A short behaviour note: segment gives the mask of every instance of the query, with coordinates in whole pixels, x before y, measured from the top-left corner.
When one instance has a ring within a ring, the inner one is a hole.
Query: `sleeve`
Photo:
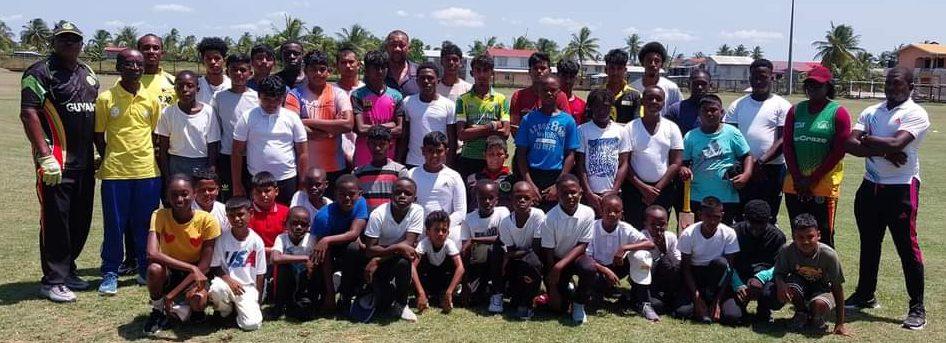
[[[463,96],[458,97],[455,103],[455,122],[465,122],[468,120],[466,110],[464,103]]]
[[[671,121],[665,124],[669,124],[670,140],[671,145],[670,148],[672,150],[684,150],[683,139],[683,135],[680,129],[676,124]]]
[[[829,171],[833,170],[838,163],[844,159],[845,155],[845,151],[844,146],[851,134],[851,121],[850,116],[844,107],[839,107],[836,113],[835,120],[835,133],[831,145],[832,147],[825,159],[812,173],[810,177],[814,180],[821,180]],[[784,128],[788,129],[789,125]],[[789,143],[789,140],[784,141]]]
[[[780,250],[778,255],[777,255],[773,269],[773,279],[776,280],[784,279],[788,274],[791,270],[789,253],[790,246],[786,246],[781,249]]]
[[[725,113],[722,122],[732,124],[738,125],[738,105],[743,98],[740,98],[730,104]]]
[[[160,235],[163,231],[162,222],[159,217],[159,210],[154,210],[151,216],[149,232],[155,232]]]
[[[781,127],[785,125],[788,111],[793,107],[791,103],[786,100],[782,99],[781,106],[776,114],[777,126]]]
[[[580,223],[578,228],[578,243],[586,243],[590,242],[593,238],[593,232],[594,214],[593,210],[589,209],[590,215],[586,218]]]
[[[379,238],[381,230],[381,226],[383,219],[383,213],[379,210],[387,207],[385,206],[379,207],[371,213],[366,226],[364,233],[365,236],[371,238]]]
[[[682,254],[691,254],[693,253],[692,249],[691,236],[692,231],[686,230],[679,236],[677,247],[680,249],[678,251]],[[691,226],[692,229],[695,226]]]
[[[530,145],[529,130],[530,132],[530,122],[528,117],[523,117],[518,130],[517,130],[514,141],[516,147],[529,147]]]
[[[461,232],[460,237],[462,242],[463,241],[470,240],[473,236],[471,230],[469,226],[470,218],[469,214],[461,224],[460,226],[461,228]]]
[[[593,259],[594,257],[594,239],[592,239],[587,242],[586,250],[585,248],[585,254]],[[592,234],[593,236],[593,231]]]
[[[400,117],[404,117],[404,120],[407,120],[405,113],[405,99],[403,98],[398,98],[395,104],[394,112],[394,116],[395,118]]]
[[[407,230],[407,232],[411,233],[415,233],[419,235],[423,233],[424,229],[424,212],[422,208],[418,208],[418,209],[411,211],[410,220]]]
[[[566,126],[566,149],[574,150],[580,148],[580,141],[576,123],[573,118],[572,120],[567,121],[568,123]]]
[[[358,219],[367,220],[369,216],[366,200],[361,196],[355,204],[353,210],[353,218]]]
[[[561,91],[560,90],[556,99],[556,104],[557,108],[563,111],[568,112],[570,111],[570,106],[567,97],[564,92]]]
[[[171,115],[168,113],[174,110],[172,106],[168,106],[161,114],[157,124],[154,129],[154,133],[161,136],[168,137],[170,136],[170,132],[172,129],[170,123],[170,119]]]
[[[363,114],[364,110],[362,102],[360,98],[356,96],[356,92],[353,92],[350,98],[350,103],[352,107],[353,116],[354,115],[358,115]]]
[[[511,237],[509,237],[510,231],[507,222],[511,223],[512,216],[508,217],[500,222],[499,229],[499,239],[501,243],[502,243],[504,247],[511,247],[515,245]]]
[[[209,213],[204,212],[203,221],[203,233],[202,237],[204,241],[213,239],[218,238],[221,234],[221,228],[219,223]]]
[[[291,118],[293,141],[296,143],[302,143],[307,141],[307,134],[304,126],[302,122],[300,117],[292,114],[287,114],[287,117]]]
[[[456,244],[453,240],[449,239],[448,238],[445,242],[446,255],[451,256],[455,256],[459,254],[460,252]]]
[[[586,153],[588,149],[587,146],[587,142],[583,128],[583,125],[579,125],[577,131],[579,139],[579,143],[578,148],[574,150],[579,153]]]
[[[310,226],[310,240],[315,241],[319,239],[324,236],[326,232],[329,232],[329,229],[327,221],[327,212],[330,206],[324,206],[317,213],[314,217]]]
[[[724,236],[726,240],[726,246],[725,244],[724,254],[732,254],[739,253],[740,249],[737,237],[734,231],[730,230],[728,234]]]
[[[151,113],[155,114],[150,117],[151,121],[150,123],[152,131],[154,130],[158,122],[163,115],[162,114],[163,110],[160,102],[157,97],[150,99],[151,107]]]
[[[216,240],[210,266],[213,267],[221,267],[225,258],[225,253],[223,245],[223,240]]]
[[[546,231],[548,231],[545,223],[546,217],[544,214],[540,214],[539,218],[537,218],[537,225],[534,231],[533,238],[534,239],[541,239]]]
[[[829,282],[834,283],[844,283],[845,279],[844,278],[841,264],[836,252],[831,253],[833,254],[826,254],[822,256],[830,256],[830,263],[827,264],[827,271],[826,275]]]
[[[860,131],[865,132],[869,132],[869,118],[872,114],[872,112],[875,108],[875,106],[871,106],[863,110],[860,114],[857,120],[853,125],[852,130]]]
[[[630,130],[626,129],[623,126],[620,130],[619,139],[620,139],[619,146],[619,153],[629,152],[633,151],[633,142],[631,136]]]
[[[429,244],[429,239],[425,238],[424,239],[420,241],[415,249],[418,255],[424,255],[428,249],[427,247]]]
[[[109,116],[108,99],[110,98],[101,93],[95,103],[95,118],[94,133],[104,133],[107,127]]]
[[[220,123],[214,109],[211,107],[209,108],[210,114],[209,113],[210,121],[209,129],[207,133],[207,142],[210,143],[217,142],[221,140],[221,132]]]
[[[631,243],[636,243],[641,242],[645,240],[647,240],[647,238],[643,233],[632,227],[629,227],[627,231],[628,231],[628,242]]]
[[[498,112],[499,110],[499,115],[500,121],[510,121],[510,104],[509,100],[504,98],[498,105],[499,107]]]
[[[554,230],[553,228],[549,226],[548,220],[552,218],[547,217],[543,220],[542,229],[540,233],[541,241],[541,248],[555,248],[556,243],[555,239]]]
[[[453,173],[453,177],[454,181],[451,185],[453,197],[452,198],[452,211],[450,214],[451,226],[456,226],[463,222],[467,214],[466,201],[466,186],[459,174]]]
[[[282,253],[284,253],[284,246],[283,241],[285,237],[284,234],[279,234],[274,241],[272,248],[271,247],[272,251],[276,251]]]
[[[692,141],[693,139],[689,132],[683,136],[683,152],[682,161],[692,161],[693,159],[692,155],[694,152]]]
[[[266,258],[265,247],[263,243],[261,238],[258,238],[258,243],[254,252],[256,254],[255,275],[262,275],[266,274],[267,270],[267,262]]]
[[[345,91],[339,88],[335,88],[334,99],[336,106],[336,113],[340,114],[341,112],[348,111],[352,111],[352,106],[350,98]]]
[[[738,129],[733,128],[732,133],[732,150],[734,154],[737,158],[742,157],[750,153],[750,148],[746,139]]]
[[[930,123],[927,112],[918,106],[915,110],[908,112],[906,115],[902,116],[899,131],[905,131],[911,134],[915,138],[919,137],[930,127]]]
[[[36,70],[32,69],[25,72],[21,80],[21,98],[20,103],[22,108],[41,108],[47,95],[46,85],[44,83],[41,76],[37,74]]]
[[[449,101],[449,99],[447,99],[447,107],[446,105],[447,114],[446,121],[447,125],[451,125],[456,123],[457,119],[456,112],[456,105],[453,101]]]
[[[410,120],[410,116],[408,107],[407,107],[409,103],[411,98],[413,97],[409,96],[403,99],[401,103],[401,106],[399,106],[401,115],[404,119],[403,118],[404,122],[409,122]]]
[[[295,92],[289,91],[286,96],[283,107],[295,113],[300,117],[306,117],[301,110],[301,103],[298,98]]]
[[[665,235],[667,244],[667,251],[671,253],[675,258],[677,262],[682,260],[681,252],[678,247],[678,241],[676,236],[672,234],[668,234],[670,235]]]
[[[246,142],[248,138],[248,130],[249,132],[248,122],[250,115],[253,112],[249,112],[239,116],[234,126],[233,136],[233,140],[244,142]]]

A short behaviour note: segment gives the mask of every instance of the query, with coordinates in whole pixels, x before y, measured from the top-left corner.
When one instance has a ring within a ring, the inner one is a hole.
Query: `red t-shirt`
[[[272,247],[277,236],[285,231],[285,224],[289,214],[289,208],[283,204],[276,203],[271,211],[264,211],[253,205],[253,212],[247,225],[262,238],[265,247]]]
[[[571,98],[568,100],[569,108],[565,111],[572,115],[577,125],[581,125],[585,122],[585,118],[586,102],[578,96],[573,94]]]
[[[518,125],[524,115],[533,110],[541,107],[541,99],[532,87],[528,87],[515,91],[510,99],[510,122],[515,125]],[[559,92],[556,102],[557,107],[561,110],[569,112],[569,102],[564,92]]]

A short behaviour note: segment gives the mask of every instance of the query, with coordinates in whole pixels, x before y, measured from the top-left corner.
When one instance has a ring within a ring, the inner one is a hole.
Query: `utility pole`
[[[788,83],[787,95],[792,95],[793,91],[794,84],[793,65],[793,44],[794,22],[794,15],[795,1],[791,0],[791,8],[790,25],[788,59],[788,69],[787,73],[788,77]]]

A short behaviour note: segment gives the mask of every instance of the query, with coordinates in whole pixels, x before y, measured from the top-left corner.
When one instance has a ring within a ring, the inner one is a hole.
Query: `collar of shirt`
[[[486,101],[493,101],[495,94],[494,90],[491,86],[488,91],[485,95],[484,97],[480,97],[473,89],[470,90],[471,94],[476,98]]]
[[[484,169],[483,174],[488,178],[493,179],[497,179],[499,176],[508,175],[510,174],[510,170],[508,166],[503,166],[500,170],[494,173],[489,171],[488,169]]]
[[[253,206],[254,212],[257,213],[263,213],[265,212],[261,209],[254,203]],[[276,205],[274,204],[270,212],[268,213],[276,213],[278,210]]]
[[[888,101],[886,101],[882,102],[879,108],[883,110],[891,113],[901,109],[904,110],[910,109],[912,107],[916,105],[912,98],[908,98],[907,100],[902,103],[891,109],[887,108]]]
[[[117,90],[116,92],[119,97],[136,99],[134,98],[143,98],[144,87],[139,81],[139,88],[135,94],[132,94],[126,90],[126,89],[116,82],[116,84],[113,88]]]

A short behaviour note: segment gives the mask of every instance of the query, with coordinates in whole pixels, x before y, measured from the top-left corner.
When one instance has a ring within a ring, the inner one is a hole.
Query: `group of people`
[[[144,330],[155,334],[171,320],[203,321],[207,305],[245,330],[257,330],[265,318],[310,318],[319,313],[334,313],[363,323],[388,313],[410,322],[432,305],[448,313],[456,305],[503,313],[509,305],[517,318],[530,319],[537,307],[568,314],[576,323],[584,323],[590,310],[612,307],[635,311],[652,322],[665,313],[705,322],[745,320],[752,300],[759,320],[771,320],[771,312],[790,302],[795,310],[792,327],[825,330],[827,314],[835,311],[835,333],[845,334],[844,307],[873,308],[882,238],[889,228],[903,265],[911,305],[903,327],[920,330],[925,324],[923,261],[916,234],[919,181],[918,149],[929,126],[928,114],[910,99],[914,78],[909,70],[894,68],[887,73],[886,101],[864,110],[855,120],[835,100],[831,71],[817,65],[803,82],[808,99],[794,105],[771,91],[773,63],[759,58],[750,67],[751,92],[725,107],[722,98],[710,92],[710,74],[698,68],[689,77],[689,98],[659,72],[669,56],[660,42],[647,43],[636,57],[646,70],[642,79],[627,83],[627,52],[616,48],[605,55],[607,83],[581,99],[574,91],[580,65],[564,58],[553,75],[549,56],[537,51],[527,60],[533,84],[507,97],[492,88],[494,59],[486,54],[470,58],[472,85],[460,73],[464,53],[452,43],[442,46],[440,65],[407,61],[409,38],[403,30],[389,33],[381,50],[363,54],[342,46],[334,57],[287,41],[276,51],[260,44],[248,54],[231,53],[222,38],[205,38],[197,45],[206,75],[184,70],[173,75],[161,70],[162,40],[150,33],[117,56],[119,82],[100,94],[96,75],[78,60],[84,36],[72,23],[63,22],[54,29],[52,55],[27,69],[22,80],[21,117],[34,153],[41,213],[42,295],[64,303],[91,285],[77,276],[75,261],[88,237],[96,176],[101,180],[104,235],[99,293],[115,295],[120,274],[137,274],[137,282],[148,287],[153,309]],[[833,244],[844,153],[865,157],[867,173],[855,199],[855,215],[861,242],[859,286],[845,301],[842,268]],[[668,229],[672,213],[687,214],[692,207],[700,221],[674,233]],[[790,219],[791,244],[776,224],[783,194]],[[277,56],[283,70],[273,72]],[[516,146],[510,160],[508,141]],[[625,277],[631,289],[619,287]],[[337,71],[338,83],[327,81]]]

